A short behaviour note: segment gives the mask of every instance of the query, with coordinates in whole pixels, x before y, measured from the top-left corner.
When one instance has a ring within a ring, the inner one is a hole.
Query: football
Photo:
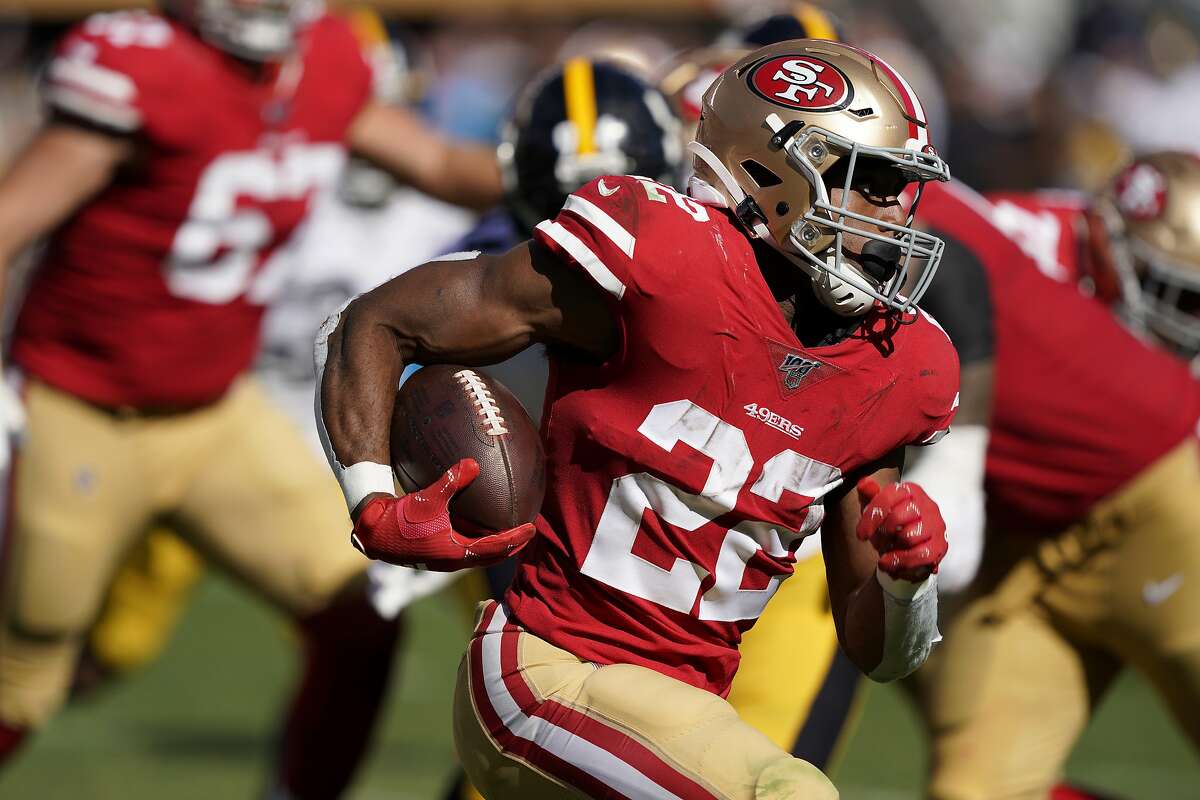
[[[424,366],[405,381],[397,393],[391,428],[391,451],[394,471],[404,491],[414,491],[431,484],[460,459],[470,457],[479,464],[480,474],[472,484],[457,494],[449,506],[453,519],[491,531],[507,529],[534,520],[540,510],[545,488],[544,456],[537,427],[515,396],[503,384],[481,371],[457,365]]]

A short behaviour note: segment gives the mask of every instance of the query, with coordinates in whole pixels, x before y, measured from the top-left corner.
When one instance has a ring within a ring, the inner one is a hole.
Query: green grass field
[[[104,800],[252,798],[259,789],[271,746],[271,722],[294,675],[289,634],[268,613],[223,580],[207,579],[164,658],[142,674],[61,715],[0,780],[0,796],[6,800]],[[405,660],[375,752],[351,796],[360,800],[424,800],[437,797],[453,762],[449,728],[450,695],[466,627],[454,602],[436,598],[422,602],[415,610]],[[1157,699],[1133,676],[1124,677],[1101,711],[1069,764],[1072,778],[1134,798],[1159,800],[1200,798],[1200,765],[1166,717]],[[918,798],[920,762],[924,747],[904,698],[890,688],[873,686],[862,722],[836,779],[846,800]]]

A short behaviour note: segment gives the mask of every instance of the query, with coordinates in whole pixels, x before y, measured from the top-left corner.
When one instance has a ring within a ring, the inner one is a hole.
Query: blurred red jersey
[[[1042,258],[1030,258],[995,226],[997,207],[959,183],[928,186],[918,214],[925,225],[965,244],[980,258],[986,273],[994,317],[995,367],[991,435],[985,471],[989,522],[1007,532],[1052,533],[1080,519],[1101,499],[1116,490],[1195,431],[1200,412],[1200,388],[1185,362],[1139,339],[1123,325],[1107,306],[1079,291],[1077,246],[1073,218],[1060,199],[1042,206],[1037,195],[1003,201],[1044,226]],[[1061,227],[1057,239],[1049,234],[1051,220]]]
[[[57,387],[104,406],[189,407],[216,400],[256,354],[262,307],[283,264],[281,247],[305,216],[312,192],[335,181],[345,159],[344,139],[349,125],[370,96],[371,74],[352,32],[341,22],[326,16],[311,25],[297,55],[263,79],[253,78],[246,67],[161,15],[135,12],[93,16],[65,37],[47,71],[47,97],[55,112],[106,129],[139,137],[145,160],[123,171],[54,235],[33,280],[15,329],[11,356],[22,368]]]
[[[783,579],[792,573],[796,547],[822,524],[824,496],[841,484],[844,476],[906,444],[933,441],[946,430],[957,401],[958,361],[947,336],[926,316],[903,326],[882,315],[869,317],[860,332],[831,347],[806,348],[796,339],[763,277],[749,241],[724,209],[701,204],[644,178],[605,177],[572,194],[559,217],[538,226],[535,239],[591,278],[610,302],[621,327],[620,351],[602,366],[553,355],[543,423],[547,447],[548,488],[537,539],[525,550],[507,601],[518,621],[533,633],[587,661],[640,664],[715,693],[726,694],[738,663],[737,645]]]
[[[1088,206],[1087,196],[1078,192],[1051,190],[1043,190],[1029,193],[991,193],[986,198],[991,204],[990,218],[995,225],[1016,242],[1042,273],[1054,280],[1065,283],[1076,283],[1086,276],[1085,264],[1087,227],[1084,214]]]

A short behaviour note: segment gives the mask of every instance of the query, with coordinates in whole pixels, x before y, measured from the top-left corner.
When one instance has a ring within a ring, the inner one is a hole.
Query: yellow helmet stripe
[[[572,58],[565,63],[563,74],[564,89],[567,118],[573,123],[578,135],[577,154],[582,155],[596,153],[595,134],[596,120],[597,116],[593,69],[592,63],[587,58]]]
[[[383,19],[374,9],[361,6],[351,9],[347,14],[348,22],[360,45],[365,49],[369,50],[375,47],[388,44],[389,38]]]
[[[834,41],[838,41],[837,31],[830,17],[818,6],[805,2],[800,2],[795,5],[793,13],[803,26],[809,38]]]

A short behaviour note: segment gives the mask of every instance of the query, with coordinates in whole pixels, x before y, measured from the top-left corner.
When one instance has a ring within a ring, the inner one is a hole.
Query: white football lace
[[[499,407],[483,379],[474,370],[462,370],[453,375],[470,394],[480,416],[484,421],[486,428],[485,432],[492,436],[499,436],[509,433]]]

